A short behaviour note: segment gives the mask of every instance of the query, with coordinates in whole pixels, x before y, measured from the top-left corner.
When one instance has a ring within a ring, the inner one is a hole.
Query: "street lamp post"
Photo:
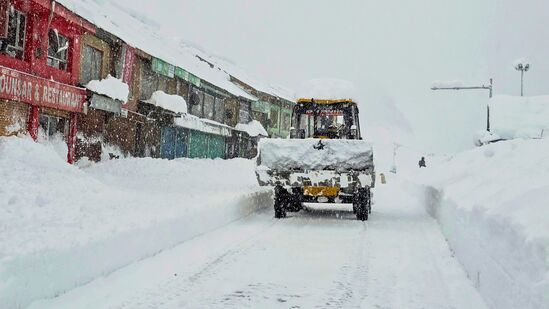
[[[432,90],[476,90],[480,89],[485,90],[489,90],[489,98],[492,98],[493,94],[493,80],[494,79],[490,78],[489,83],[489,85],[473,86],[459,86],[451,87],[453,86],[443,87],[434,86],[430,89]],[[490,108],[488,103],[487,105],[487,130],[489,133],[490,129]]]
[[[524,73],[528,71],[530,68],[530,64],[528,63],[519,63],[515,65],[515,68],[516,70],[521,72],[521,96],[524,96]]]

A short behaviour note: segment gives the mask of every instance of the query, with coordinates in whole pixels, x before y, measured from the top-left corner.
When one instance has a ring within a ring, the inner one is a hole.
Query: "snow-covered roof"
[[[196,116],[188,114],[182,114],[181,117],[175,118],[175,125],[180,126],[186,128],[208,133],[226,136],[231,136],[231,132],[232,128],[226,125],[212,120],[200,118]]]
[[[125,83],[109,74],[105,79],[101,80],[93,80],[84,86],[90,90],[96,93],[100,94],[105,95],[113,99],[121,101],[126,103],[129,95],[129,86]]]
[[[260,122],[256,120],[252,120],[252,121],[246,124],[242,124],[240,123],[235,126],[235,129],[241,131],[246,132],[249,136],[253,137],[262,136],[267,137],[268,133]]]
[[[309,98],[330,100],[349,99],[356,99],[356,89],[353,83],[349,81],[337,79],[312,79],[301,84],[299,89],[296,94],[296,98]]]
[[[184,98],[178,95],[169,95],[162,91],[155,91],[149,100],[145,100],[144,102],[154,105],[173,112],[178,113],[187,114],[187,106],[186,102]]]
[[[197,54],[220,67],[228,74],[236,78],[242,82],[252,87],[258,91],[289,101],[295,101],[292,90],[288,89],[284,86],[266,82],[260,78],[249,73],[233,63],[229,61],[217,58],[213,56],[205,54],[198,50],[194,50]]]
[[[154,25],[149,25],[142,21],[137,19],[114,4],[108,1],[90,0],[58,0],[58,2],[98,27],[118,37],[123,40],[128,44],[141,50],[155,57],[181,68],[218,87],[225,90],[234,95],[254,101],[258,99],[249,94],[231,82],[228,74],[219,68],[216,67],[212,68],[206,63],[200,60],[187,49],[183,48],[179,42],[173,40],[172,36],[163,34],[156,31]]]
[[[506,96],[496,96],[490,100],[490,120],[491,132],[504,139],[525,138],[540,138],[549,133],[549,96],[524,97]]]

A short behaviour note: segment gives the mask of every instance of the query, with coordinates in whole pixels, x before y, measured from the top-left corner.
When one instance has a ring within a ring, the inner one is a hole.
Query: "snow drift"
[[[525,97],[503,96],[496,96],[490,100],[491,133],[502,139],[529,138],[541,138],[548,133],[549,127],[549,96]]]
[[[35,143],[29,138],[0,138],[0,308],[21,308],[38,299],[52,297],[140,259],[145,258],[197,235],[229,223],[271,203],[271,193],[258,187],[254,174],[254,162],[242,159],[229,160],[200,160],[182,159],[171,161],[147,158],[116,160],[98,164],[82,169],[69,165],[56,152],[54,146]],[[232,177],[219,177],[220,170]]]
[[[547,308],[549,303],[549,212],[547,201],[549,193],[549,162],[546,157],[549,152],[549,140],[514,140],[491,144],[459,154],[434,169],[422,170],[422,182],[427,185],[426,203],[431,214],[437,218],[450,245],[471,279],[475,282],[481,294],[492,308]]]

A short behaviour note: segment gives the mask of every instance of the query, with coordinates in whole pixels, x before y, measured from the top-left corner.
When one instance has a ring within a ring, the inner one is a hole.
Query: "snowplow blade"
[[[256,173],[259,184],[263,186],[308,187],[339,188],[341,194],[351,194],[358,188],[373,187],[375,182],[375,175],[373,159],[373,150],[371,144],[362,140],[299,139],[262,139],[259,144]]]

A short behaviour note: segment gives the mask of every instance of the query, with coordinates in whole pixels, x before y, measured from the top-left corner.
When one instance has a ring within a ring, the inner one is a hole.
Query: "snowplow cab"
[[[290,137],[302,139],[309,138],[332,139],[361,139],[357,105],[352,99],[328,100],[320,100],[301,98],[297,102],[293,109],[292,125]]]

